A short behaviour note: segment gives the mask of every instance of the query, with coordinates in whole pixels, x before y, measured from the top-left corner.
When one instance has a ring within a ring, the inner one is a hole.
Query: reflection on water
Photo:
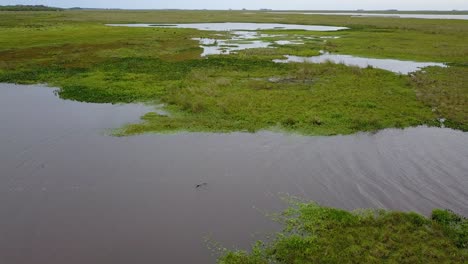
[[[406,74],[420,70],[425,67],[434,66],[443,67],[447,67],[444,63],[425,62],[421,62],[407,61],[391,59],[381,59],[358,57],[349,55],[345,55],[333,54],[326,53],[318,56],[307,57],[293,56],[286,56],[286,59],[280,59],[274,60],[274,62],[281,63],[290,63],[294,62],[301,63],[323,63],[330,62],[340,64],[344,64],[350,66],[357,66],[363,68],[371,66],[377,68],[386,70],[402,74]]]
[[[152,109],[141,105],[111,105],[87,104],[61,100],[54,96],[51,89],[34,86],[0,84],[0,220],[0,263],[92,264],[109,263],[214,263],[214,258],[204,242],[204,237],[209,236],[226,247],[247,248],[259,237],[250,235],[271,232],[279,228],[261,212],[281,210],[285,206],[278,200],[278,193],[287,193],[318,201],[325,205],[349,209],[374,207],[416,211],[428,214],[435,207],[448,208],[468,216],[468,134],[448,129],[419,127],[402,130],[390,129],[374,134],[364,133],[350,136],[310,137],[265,132],[254,134],[239,133],[223,134],[197,133],[156,134],[118,138],[104,135],[105,129],[137,121],[140,115]]]
[[[232,31],[241,30],[245,31],[266,30],[296,30],[319,31],[336,31],[348,29],[349,28],[343,27],[311,25],[283,24],[261,23],[228,23],[195,23],[173,24],[168,25],[160,24],[107,24],[110,26],[140,27],[158,27],[181,28],[189,28],[208,31]]]
[[[294,40],[277,40],[273,42],[269,41],[260,40],[258,39],[265,38],[282,38],[288,35],[280,35],[262,34],[258,32],[254,31],[232,31],[229,39],[196,38],[193,39],[199,41],[200,47],[204,50],[201,56],[204,57],[210,55],[223,55],[230,54],[242,50],[258,48],[273,48],[271,45],[275,44],[280,45],[301,45],[305,43],[301,40],[303,36],[294,36],[298,39]],[[316,39],[316,37],[303,37],[310,39]]]

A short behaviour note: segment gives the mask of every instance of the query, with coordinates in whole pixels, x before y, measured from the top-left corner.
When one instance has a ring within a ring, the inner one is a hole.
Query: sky
[[[14,5],[18,4],[31,5],[35,5],[40,4],[57,7],[78,7],[101,8],[149,9],[164,9],[168,8],[187,9],[240,9],[244,8],[251,9],[256,9],[265,8],[279,10],[354,10],[358,9],[377,10],[395,9],[402,10],[468,10],[468,0],[328,0],[324,1],[304,0],[236,0],[232,1],[206,0],[106,0],[0,0],[0,5]]]

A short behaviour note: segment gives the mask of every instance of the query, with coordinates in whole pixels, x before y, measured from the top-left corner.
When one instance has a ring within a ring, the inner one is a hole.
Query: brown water
[[[434,208],[444,207],[468,216],[468,134],[448,129],[419,127],[402,130],[385,130],[375,134],[328,137],[308,137],[264,132],[255,134],[235,133],[229,134],[185,133],[117,138],[104,135],[105,129],[136,121],[149,107],[138,105],[110,105],[88,104],[61,100],[53,95],[52,89],[35,86],[0,85],[0,263],[16,264],[45,263],[51,264],[152,263],[214,263],[215,259],[203,238],[207,236],[227,247],[248,248],[251,242],[279,228],[261,212],[276,212],[285,207],[278,197],[281,192],[315,200],[324,205],[349,209],[373,207],[416,211],[427,214]],[[195,185],[203,183],[208,185],[195,189]]]

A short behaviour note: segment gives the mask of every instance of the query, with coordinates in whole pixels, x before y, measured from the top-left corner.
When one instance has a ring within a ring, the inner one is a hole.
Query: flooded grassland
[[[24,83],[47,83],[61,88],[60,95],[65,98],[89,102],[107,103],[152,102],[163,105],[170,116],[151,113],[144,116],[144,123],[127,127],[120,133],[127,134],[175,131],[202,131],[223,132],[234,131],[285,130],[311,135],[349,134],[364,131],[374,131],[385,128],[400,128],[421,125],[440,126],[440,119],[446,120],[445,126],[465,130],[467,125],[465,71],[466,34],[455,20],[449,36],[446,28],[437,33],[427,21],[415,23],[415,30],[394,29],[395,24],[381,25],[379,19],[369,20],[369,27],[338,24],[334,27],[310,25],[301,28],[300,24],[290,25],[243,23],[251,27],[243,28],[235,23],[218,23],[217,28],[193,29],[211,24],[178,27],[174,19],[163,11],[159,19],[150,24],[137,24],[133,27],[114,27],[99,23],[89,24],[56,22],[57,18],[38,19],[35,25],[29,20],[19,20],[26,25],[4,26],[5,36],[2,41],[0,81]],[[283,59],[285,55],[307,57],[319,55],[328,52],[334,56],[356,55],[367,60],[388,59],[399,62],[392,71],[370,67],[361,68],[332,63],[318,64],[283,64],[272,62]],[[408,72],[420,70],[423,66],[436,65],[414,75]],[[75,12],[66,13],[68,19],[80,19]],[[363,35],[374,43],[363,50],[366,45]],[[265,13],[258,20],[267,20]],[[246,20],[245,16],[239,15],[238,20]],[[124,12],[119,20],[126,21]],[[291,15],[284,15],[292,22]],[[271,20],[277,16],[270,13]],[[109,18],[107,24],[115,21]],[[75,35],[71,40],[67,35]],[[441,79],[452,80],[445,83]],[[429,41],[435,44],[424,45]]]
[[[311,15],[302,14],[190,11],[90,11],[52,12],[0,12],[0,201],[3,223],[0,241],[0,263],[29,263],[33,261],[53,263],[167,263],[209,263],[217,259],[206,248],[205,236],[231,248],[248,249],[251,242],[280,227],[263,214],[282,210],[286,205],[279,201],[278,193],[287,193],[328,206],[351,210],[361,208],[379,208],[417,212],[428,216],[434,208],[449,209],[462,216],[468,215],[467,154],[468,106],[468,21]],[[466,258],[465,223],[447,212],[434,212],[432,221],[413,214],[387,214],[362,217],[309,204],[300,206],[288,223],[298,223],[292,238],[303,233],[299,225],[312,226],[324,224],[309,221],[313,215],[333,227],[349,226],[353,233],[332,229],[347,237],[372,236],[378,241],[400,241],[401,250],[390,251],[392,244],[380,244],[376,251],[362,251],[365,243],[348,250],[337,247],[344,238],[333,232],[327,238],[343,259],[385,257],[397,261],[408,254],[417,259],[460,261]],[[283,249],[312,241],[314,232],[323,231],[312,229],[304,240],[281,240],[269,247],[254,250],[259,256],[232,251],[218,261],[222,263],[257,260],[253,263],[286,262]],[[320,251],[308,251],[308,260],[319,256]],[[417,245],[417,249],[406,251],[407,245]],[[179,248],[184,248],[184,254],[173,254]],[[55,88],[41,87],[40,82]]]

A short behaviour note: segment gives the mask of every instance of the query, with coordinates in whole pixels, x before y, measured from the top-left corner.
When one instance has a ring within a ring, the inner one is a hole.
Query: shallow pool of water
[[[348,29],[349,28],[343,27],[313,25],[282,24],[262,23],[231,23],[228,22],[224,23],[196,23],[174,24],[170,24],[166,25],[162,24],[107,24],[110,26],[140,27],[155,27],[178,28],[189,28],[207,31],[228,31],[245,30],[249,31],[264,30],[296,30],[319,31],[336,31]]]
[[[200,47],[204,50],[201,55],[203,57],[211,55],[225,55],[248,49],[261,48],[268,48],[275,43],[279,45],[296,45],[305,44],[301,41],[280,40],[273,42],[261,40],[259,38],[266,38],[283,37],[288,35],[273,35],[261,33],[257,31],[270,29],[281,30],[286,30],[297,29],[311,31],[335,31],[349,29],[344,27],[317,26],[309,25],[279,24],[255,23],[193,23],[191,24],[108,24],[108,26],[143,27],[183,28],[190,28],[208,31],[224,31],[229,32],[229,38],[222,39],[206,38],[193,38],[200,42]],[[307,37],[314,39],[316,37]]]
[[[369,66],[390,71],[401,74],[406,74],[417,71],[430,66],[447,67],[444,63],[424,62],[419,62],[399,60],[389,59],[380,59],[359,57],[348,55],[330,54],[326,53],[321,55],[309,57],[291,56],[287,55],[285,59],[277,59],[273,62],[282,63],[323,63],[330,62],[340,64],[344,64],[350,66],[355,66],[363,68],[369,67]]]
[[[153,109],[142,105],[88,104],[62,100],[54,96],[52,88],[0,84],[0,228],[0,263],[96,264],[109,263],[215,263],[215,258],[207,248],[205,236],[225,246],[246,249],[263,234],[276,231],[279,227],[264,216],[264,212],[276,212],[285,207],[279,198],[281,192],[317,201],[324,205],[350,209],[373,207],[416,211],[427,214],[434,208],[448,208],[468,217],[468,134],[450,129],[418,127],[402,130],[390,129],[374,134],[363,133],[349,136],[311,137],[264,132],[253,134],[240,133],[222,134],[200,133],[153,134],[118,138],[105,135],[106,129],[120,126],[125,123],[138,121],[140,115]]]
[[[268,48],[272,43],[264,41],[258,40],[253,40],[238,42],[231,42],[233,41],[242,40],[238,36],[229,40],[214,39],[206,38],[194,38],[194,40],[198,40],[200,43],[200,47],[204,49],[201,55],[203,57],[211,55],[225,55],[242,50],[257,48]]]
[[[429,19],[447,19],[464,20],[468,20],[468,15],[443,14],[409,14],[389,13],[385,14],[381,13],[363,13],[341,12],[343,13],[337,12],[333,13],[313,12],[270,12],[268,13],[283,14],[296,14],[319,15],[339,15],[343,16],[362,17],[371,17],[394,18],[406,18]]]

